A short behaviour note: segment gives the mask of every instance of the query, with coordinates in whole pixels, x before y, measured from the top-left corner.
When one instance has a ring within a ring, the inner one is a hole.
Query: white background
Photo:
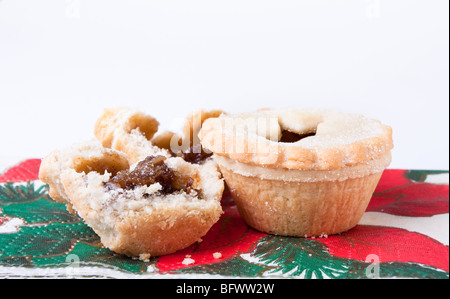
[[[126,106],[140,108],[158,119],[164,128],[178,129],[179,121],[198,108],[218,108],[231,112],[251,111],[263,107],[319,107],[359,113],[378,119],[393,127],[395,146],[391,168],[449,169],[449,0],[365,0],[255,1],[237,0],[216,1],[60,0],[0,0],[0,159],[4,165],[25,158],[40,158],[54,150],[93,137],[93,125],[105,107]]]

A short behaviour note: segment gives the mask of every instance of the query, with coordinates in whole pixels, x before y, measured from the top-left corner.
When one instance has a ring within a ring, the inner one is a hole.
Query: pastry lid
[[[218,155],[227,157],[238,162],[268,167],[309,170],[327,170],[338,169],[362,163],[366,163],[378,158],[393,148],[392,129],[377,120],[367,118],[361,115],[320,109],[265,109],[254,112],[235,115],[222,115],[222,117],[205,120],[199,135],[203,147]]]

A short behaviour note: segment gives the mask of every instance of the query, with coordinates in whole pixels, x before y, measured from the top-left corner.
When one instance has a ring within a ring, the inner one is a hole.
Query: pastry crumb
[[[140,254],[139,256],[139,260],[140,260],[144,262],[149,262],[151,255],[147,253],[145,254]]]
[[[222,254],[220,252],[217,252],[213,253],[213,255],[214,259],[218,259],[222,258]]]
[[[152,272],[156,272],[157,270],[157,268],[153,265],[149,265],[146,270],[146,271],[150,273]]]
[[[182,262],[183,265],[188,265],[193,264],[195,263],[195,259],[194,261],[193,259],[189,257],[185,257],[183,261]]]

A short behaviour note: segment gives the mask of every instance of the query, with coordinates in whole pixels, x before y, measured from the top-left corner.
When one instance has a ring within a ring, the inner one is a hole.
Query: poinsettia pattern
[[[408,175],[412,172],[405,170],[386,170],[383,174],[366,211],[378,211],[397,215],[406,216],[425,217],[449,212],[449,184],[432,184],[421,181],[412,180]],[[423,171],[423,176],[431,172]],[[419,171],[414,171],[416,177]]]
[[[29,159],[19,163],[15,166],[7,170],[2,174],[0,174],[0,183],[9,182],[23,182],[36,180],[38,179],[39,169],[41,163],[41,159]]]

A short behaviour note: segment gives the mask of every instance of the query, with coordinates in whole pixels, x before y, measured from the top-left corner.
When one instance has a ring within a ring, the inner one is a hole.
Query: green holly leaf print
[[[268,270],[266,275],[274,275],[272,274],[284,275],[288,274],[294,276],[302,275],[306,278],[322,278],[326,277],[333,278],[338,278],[346,275],[353,260],[347,260],[331,261],[326,247],[323,244],[312,239],[274,236],[268,236],[261,241],[255,249],[252,256],[257,259],[262,263],[274,266],[275,268]]]
[[[248,263],[246,260],[239,256],[237,256],[230,259],[216,263],[193,266],[178,270],[173,272],[187,273],[192,274],[202,274],[204,273],[222,275],[226,276],[247,277],[258,277],[265,271],[269,268],[271,268],[270,266],[257,264]]]
[[[95,244],[78,241],[76,242],[71,251],[66,254],[57,256],[52,256],[35,260],[35,264],[41,266],[55,265],[62,266],[69,266],[75,264],[78,266],[86,266],[108,268],[130,273],[136,273],[145,272],[148,264],[137,259],[132,259],[126,256],[115,253],[107,248],[102,247],[100,243]]]
[[[0,206],[3,216],[10,218],[19,218],[24,220],[15,232],[7,233],[0,233],[0,265],[9,266],[44,267],[65,267],[72,264],[74,259],[82,266],[104,267],[120,271],[135,273],[145,272],[147,267],[151,263],[145,263],[113,252],[101,244],[100,239],[90,227],[83,223],[81,218],[68,212],[65,204],[56,202],[47,195],[48,189],[47,185],[40,185],[33,182],[13,183],[0,184]],[[156,259],[152,259],[153,264]]]
[[[448,171],[430,170],[410,170],[406,172],[407,179],[408,178],[413,181],[418,182],[425,182],[428,176],[430,175],[443,174],[448,173]]]
[[[39,258],[61,255],[69,252],[77,241],[82,241],[88,243],[95,244],[99,242],[98,236],[86,225],[81,222],[69,225],[59,223],[55,222],[47,225],[39,226],[21,227],[19,232],[8,234],[0,234],[0,241],[1,247],[0,260],[6,257],[17,256],[23,256],[33,261]]]
[[[379,263],[380,273],[380,278],[403,277],[411,278],[428,279],[449,279],[449,273],[437,268],[425,265],[414,263],[389,262],[385,263]]]
[[[51,222],[55,221],[65,223],[74,223],[82,221],[78,216],[68,212],[65,204],[57,202],[50,198],[47,193],[48,189],[47,185],[36,186],[32,181],[25,184],[18,184],[8,183],[0,186],[0,206],[2,210],[2,214],[23,219],[27,223],[32,223]]]
[[[252,255],[258,262],[272,266],[276,266],[277,268],[267,270],[264,274],[269,276],[272,275],[281,275],[298,276],[309,279],[312,278],[336,278],[341,279],[370,278],[372,274],[368,273],[371,263],[357,260],[343,258],[330,255],[326,246],[315,239],[274,236],[269,236],[264,238],[255,249]],[[448,278],[448,273],[439,269],[414,263],[388,262],[386,263],[377,263],[379,278],[388,277],[442,278]]]
[[[48,223],[52,222],[71,223],[76,223],[82,221],[80,217],[76,215],[69,213],[66,208],[66,205],[62,203],[57,203],[51,199],[44,197],[31,202],[29,202],[18,204],[11,204],[6,206],[2,206],[2,214],[5,215],[16,217],[23,219],[27,223]]]
[[[76,242],[71,250],[65,254],[36,259],[34,261],[36,266],[44,266],[57,265],[61,267],[74,266],[72,265],[79,266],[96,267],[107,268],[129,273],[138,273],[145,272],[148,264],[136,259],[132,259],[128,257],[115,253],[110,250],[99,245],[99,246],[82,242]]]
[[[242,277],[298,277],[308,279],[316,278],[351,279],[372,278],[374,274],[370,272],[372,264],[357,260],[343,258],[330,255],[325,245],[315,239],[288,237],[270,235],[260,240],[252,252],[238,255],[231,259],[213,264],[195,266],[178,270],[183,273],[213,273],[219,275],[238,275]],[[403,277],[414,278],[435,278],[448,279],[448,273],[436,268],[414,263],[387,262],[377,264],[378,271],[375,275],[381,278]]]
[[[48,186],[46,185],[37,186],[32,182],[27,182],[25,183],[10,183],[0,184],[0,205],[6,205],[19,203],[32,202],[36,200],[40,199],[44,197],[48,197]]]

